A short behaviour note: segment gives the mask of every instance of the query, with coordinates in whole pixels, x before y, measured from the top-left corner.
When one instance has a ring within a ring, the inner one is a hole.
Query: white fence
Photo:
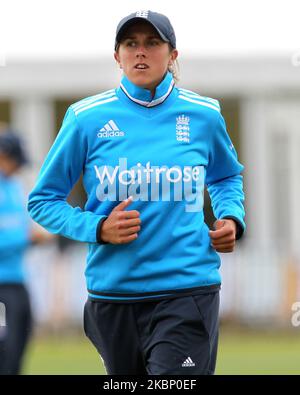
[[[244,245],[240,243],[234,253],[228,254],[221,254],[222,263],[221,267],[222,283],[220,313],[222,319],[232,319],[250,325],[276,325],[291,327],[292,307],[293,303],[300,301],[300,260],[288,253],[284,248],[277,245],[261,246],[251,246],[250,242]],[[32,307],[37,324],[51,326],[53,329],[72,324],[81,325],[83,309],[87,296],[84,273],[85,267],[86,246],[79,243],[71,246],[62,253],[59,252],[56,246],[48,247],[35,247],[28,255],[28,284],[31,295]]]

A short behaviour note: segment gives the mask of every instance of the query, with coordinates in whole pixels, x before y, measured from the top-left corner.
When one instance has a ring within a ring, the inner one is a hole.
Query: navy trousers
[[[23,284],[0,284],[0,302],[5,305],[6,315],[6,326],[0,328],[0,375],[15,375],[20,374],[21,370],[22,360],[31,332],[32,326],[32,319],[28,292]]]
[[[149,302],[125,303],[113,303],[88,300],[84,308],[84,329],[87,336],[95,346],[103,360],[108,375],[209,375],[214,374],[217,354],[219,319],[219,291],[213,293],[201,294]]]

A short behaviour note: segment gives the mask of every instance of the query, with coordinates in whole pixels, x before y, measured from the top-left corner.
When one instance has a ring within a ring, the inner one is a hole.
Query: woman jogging
[[[173,76],[177,55],[175,32],[167,16],[150,11],[142,11],[130,15],[121,20],[117,28],[114,56],[123,73],[119,88],[81,100],[69,107],[57,138],[44,163],[35,187],[30,195],[28,207],[31,217],[50,231],[89,244],[86,272],[88,295],[84,313],[84,330],[102,357],[108,374],[213,374],[215,369],[218,337],[219,294],[221,281],[219,272],[220,258],[217,252],[231,252],[245,229],[244,219],[242,177],[243,166],[238,162],[236,152],[228,136],[218,101],[176,87]],[[82,172],[87,198],[84,210],[68,205],[66,198]],[[203,207],[203,191],[207,185],[216,219],[215,230],[210,231],[204,222]]]

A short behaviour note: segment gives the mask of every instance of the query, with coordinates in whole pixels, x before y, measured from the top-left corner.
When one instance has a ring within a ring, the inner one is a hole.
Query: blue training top
[[[24,273],[23,262],[24,254],[26,249],[30,243],[29,226],[29,218],[26,209],[26,205],[22,188],[18,181],[13,177],[6,177],[0,172],[0,284],[9,283],[23,283],[25,279]]]
[[[204,222],[203,207],[203,191],[206,183],[211,197],[214,213],[217,219],[231,216],[245,229],[243,204],[242,175],[243,166],[238,162],[235,149],[226,131],[225,123],[217,100],[200,96],[196,93],[175,87],[172,75],[168,72],[151,99],[151,92],[133,84],[124,76],[118,89],[114,89],[82,100],[70,106],[66,114],[60,131],[42,167],[36,184],[29,198],[28,208],[32,218],[51,232],[76,240],[89,243],[89,250],[85,272],[89,297],[95,300],[123,301],[135,301],[194,293],[218,287],[221,281],[219,271],[220,257],[210,245],[209,229]],[[115,245],[97,242],[97,227],[100,221],[107,217],[114,207],[129,196],[133,196],[133,201],[127,210],[139,210],[142,223],[138,238],[131,243]],[[82,172],[87,199],[84,210],[69,205],[65,200]]]

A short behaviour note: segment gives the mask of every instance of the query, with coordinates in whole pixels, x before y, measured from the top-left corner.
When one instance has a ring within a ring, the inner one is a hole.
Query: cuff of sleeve
[[[101,240],[101,236],[100,238],[101,232],[101,228],[103,221],[107,219],[107,216],[103,216],[99,221],[97,225],[96,232],[96,237],[97,243],[102,244],[109,244]]]
[[[235,239],[238,240],[243,236],[244,232],[244,227],[241,223],[236,217],[230,216],[225,216],[221,218],[224,219],[231,219],[235,221],[237,228],[236,232],[236,236]]]

